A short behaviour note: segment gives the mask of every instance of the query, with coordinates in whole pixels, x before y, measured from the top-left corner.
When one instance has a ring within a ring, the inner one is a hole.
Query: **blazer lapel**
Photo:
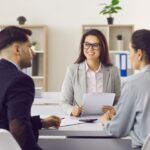
[[[79,82],[81,86],[83,93],[87,92],[86,91],[86,71],[85,62],[84,62],[80,64],[79,65]]]
[[[109,78],[110,74],[109,68],[108,68],[104,66],[102,66],[103,72],[103,92],[106,92],[108,87]]]

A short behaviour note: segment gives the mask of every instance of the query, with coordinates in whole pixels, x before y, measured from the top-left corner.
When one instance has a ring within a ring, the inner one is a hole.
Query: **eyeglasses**
[[[93,43],[93,44],[86,42],[84,42],[83,45],[84,49],[89,49],[91,46],[93,50],[99,50],[100,46],[100,44],[98,43]]]

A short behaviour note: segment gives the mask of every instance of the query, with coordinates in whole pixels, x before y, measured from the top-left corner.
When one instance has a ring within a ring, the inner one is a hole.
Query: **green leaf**
[[[118,5],[119,3],[117,0],[116,2],[112,2],[113,5]]]
[[[111,8],[111,7],[112,6],[109,5],[105,6],[106,9]]]
[[[98,13],[103,14],[107,12],[106,10],[103,10]]]
[[[123,8],[118,6],[116,7],[114,8],[116,9],[121,9]]]
[[[118,2],[119,4],[119,0],[112,0],[111,3],[114,3]]]
[[[102,14],[106,15],[104,14],[109,14],[109,12],[106,12]]]
[[[120,0],[111,0],[111,3],[107,5],[104,6],[106,7],[103,7],[101,11],[100,10],[99,14],[109,14],[110,15],[114,13],[118,13],[118,10],[121,10],[123,8],[119,6],[119,4]]]
[[[118,6],[113,8],[116,10],[121,10],[122,8]]]

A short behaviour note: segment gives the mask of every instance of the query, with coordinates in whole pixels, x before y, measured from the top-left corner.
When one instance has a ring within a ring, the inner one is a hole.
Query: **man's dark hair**
[[[27,34],[28,35],[30,35],[28,36],[32,35],[32,34],[31,30],[15,26],[9,26],[5,28],[1,31],[0,32],[0,50],[1,50],[5,48],[15,42],[27,42],[28,40]]]

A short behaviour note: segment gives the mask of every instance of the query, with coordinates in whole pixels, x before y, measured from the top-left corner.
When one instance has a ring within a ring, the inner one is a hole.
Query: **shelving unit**
[[[46,25],[22,25],[18,27],[20,27],[24,28],[29,29],[32,31],[31,42],[36,41],[36,47],[34,51],[35,52],[35,56],[33,57],[32,66],[32,67],[23,70],[23,71],[32,77],[34,81],[35,85],[35,87],[40,88],[44,91],[48,91],[48,26]],[[10,25],[0,25],[0,30],[4,28]]]
[[[92,24],[88,24],[86,25],[82,25],[82,32],[84,33],[91,29],[97,29],[101,31],[105,36],[108,43],[109,50],[110,54],[110,57],[113,64],[120,68],[120,55],[123,54],[127,55],[127,59],[126,57],[127,63],[127,75],[129,75],[133,73],[129,59],[129,44],[131,37],[132,34],[134,30],[134,25],[104,25],[96,24],[98,25]],[[123,48],[118,50],[117,41],[117,35],[121,35],[122,37],[123,44]]]
[[[132,25],[83,25],[82,28],[83,33],[87,31],[88,30],[93,29],[97,29],[101,31],[105,36],[107,40],[110,52],[111,51],[117,50],[117,40],[116,36],[120,34],[122,35],[123,39],[124,45],[122,50],[124,51],[125,49],[125,51],[129,49],[128,47],[131,36],[134,29],[134,26]]]

